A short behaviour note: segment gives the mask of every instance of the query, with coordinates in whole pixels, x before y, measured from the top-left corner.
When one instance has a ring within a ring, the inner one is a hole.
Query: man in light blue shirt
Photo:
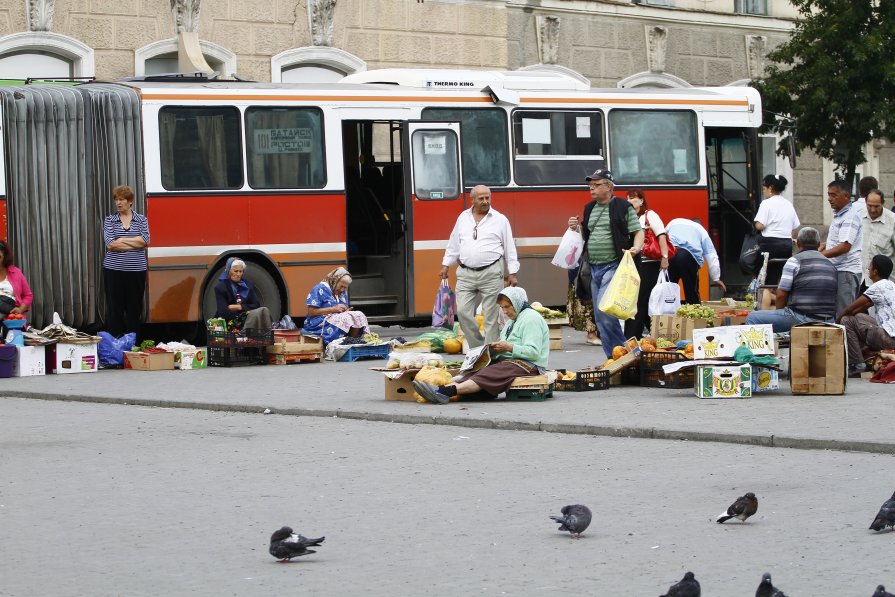
[[[826,242],[820,246],[820,252],[832,261],[837,270],[838,286],[836,305],[837,314],[855,301],[862,276],[862,258],[861,254],[863,233],[863,226],[861,216],[850,200],[849,186],[842,180],[835,180],[827,185],[827,195],[834,214],[828,233]]]
[[[716,250],[709,236],[698,219],[691,220],[682,218],[678,218],[670,221],[666,226],[666,231],[668,238],[677,249],[676,253],[669,261],[669,266],[668,270],[670,281],[676,283],[682,279],[685,296],[684,303],[695,304],[701,304],[698,285],[698,275],[703,263],[707,263],[712,283],[726,292],[726,287],[721,279],[720,264]]]

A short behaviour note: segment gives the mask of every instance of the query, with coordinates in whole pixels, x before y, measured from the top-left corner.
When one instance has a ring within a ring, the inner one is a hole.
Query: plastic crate
[[[266,362],[266,352],[264,346],[228,347],[214,346],[209,343],[208,350],[208,365],[218,367],[248,366],[251,365],[264,365]]]
[[[348,350],[339,360],[341,362],[354,362],[361,359],[368,359],[387,358],[390,350],[390,345],[386,343],[381,345],[365,346],[361,345],[351,346]]]
[[[655,351],[651,352],[644,352],[641,359],[640,385],[646,387],[658,387],[672,389],[694,388],[694,375],[695,367],[686,368],[671,374],[666,375],[663,370],[664,365],[691,360],[678,352],[668,351]]]
[[[555,384],[550,384],[546,386],[527,388],[511,388],[506,391],[506,400],[511,401],[520,401],[524,400],[531,401],[543,401],[552,397]]]
[[[251,347],[262,347],[274,344],[274,331],[261,329],[247,328],[238,332],[208,331],[208,346],[225,347],[238,347],[242,348]]]
[[[556,381],[556,390],[577,392],[586,391],[603,390],[609,388],[609,372],[606,370],[581,370],[576,372],[576,378],[571,380],[564,380],[558,377]],[[557,373],[566,373],[565,369],[559,369]]]

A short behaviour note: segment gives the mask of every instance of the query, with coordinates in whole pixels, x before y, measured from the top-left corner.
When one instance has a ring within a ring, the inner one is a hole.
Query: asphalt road
[[[403,425],[318,417],[301,417],[2,398],[0,407],[0,516],[4,537],[0,545],[0,595],[360,595],[659,595],[688,570],[694,571],[706,596],[753,595],[764,570],[789,596],[870,596],[878,583],[895,586],[891,557],[894,534],[866,530],[876,511],[891,492],[895,455],[784,449],[731,444],[614,438],[431,425]],[[279,564],[266,552],[270,532],[286,523],[304,534],[328,536],[319,552],[291,564]],[[580,541],[559,532],[547,517],[573,501],[588,504],[594,511],[595,521]],[[746,490],[759,496],[759,512],[747,523],[715,524],[712,518]]]

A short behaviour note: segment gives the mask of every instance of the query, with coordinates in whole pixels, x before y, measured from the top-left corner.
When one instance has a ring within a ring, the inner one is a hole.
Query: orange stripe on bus
[[[704,100],[682,99],[649,99],[615,98],[609,99],[603,98],[522,98],[521,103],[537,103],[560,104],[564,103],[585,104],[647,104],[670,105],[721,105],[740,106],[747,107],[749,104],[747,100]]]
[[[442,102],[449,102],[492,103],[489,97],[428,97],[406,96],[383,96],[361,97],[354,96],[282,95],[212,94],[143,94],[143,100],[199,100],[210,101],[217,100],[272,101],[317,101],[330,102],[334,101],[341,102],[421,102],[429,104],[436,104]]]

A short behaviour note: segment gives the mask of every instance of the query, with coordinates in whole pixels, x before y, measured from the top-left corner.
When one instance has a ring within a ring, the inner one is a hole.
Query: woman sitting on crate
[[[549,346],[549,334],[547,325],[542,316],[529,305],[526,292],[520,287],[506,287],[498,294],[497,302],[504,314],[509,320],[501,332],[501,340],[491,343],[488,349],[492,359],[488,365],[476,371],[465,373],[456,384],[439,386],[414,380],[413,385],[419,395],[431,403],[446,404],[455,396],[480,399],[492,399],[508,389],[517,377],[532,376],[543,374],[548,364]]]
[[[33,294],[22,271],[14,265],[12,252],[5,241],[0,240],[0,320],[4,319],[11,314],[25,314],[29,309],[33,300]]]
[[[348,288],[353,280],[345,268],[339,267],[327,274],[326,278],[312,288],[306,300],[308,311],[301,332],[303,336],[321,337],[325,345],[344,336],[358,337],[369,331],[367,318],[362,312],[352,309],[349,305]]]
[[[253,284],[243,278],[246,266],[243,260],[231,257],[228,260],[215,288],[216,304],[216,317],[224,318],[227,322],[228,331],[233,332],[248,329],[270,330],[272,322],[270,313],[267,307],[261,306],[257,293]]]

